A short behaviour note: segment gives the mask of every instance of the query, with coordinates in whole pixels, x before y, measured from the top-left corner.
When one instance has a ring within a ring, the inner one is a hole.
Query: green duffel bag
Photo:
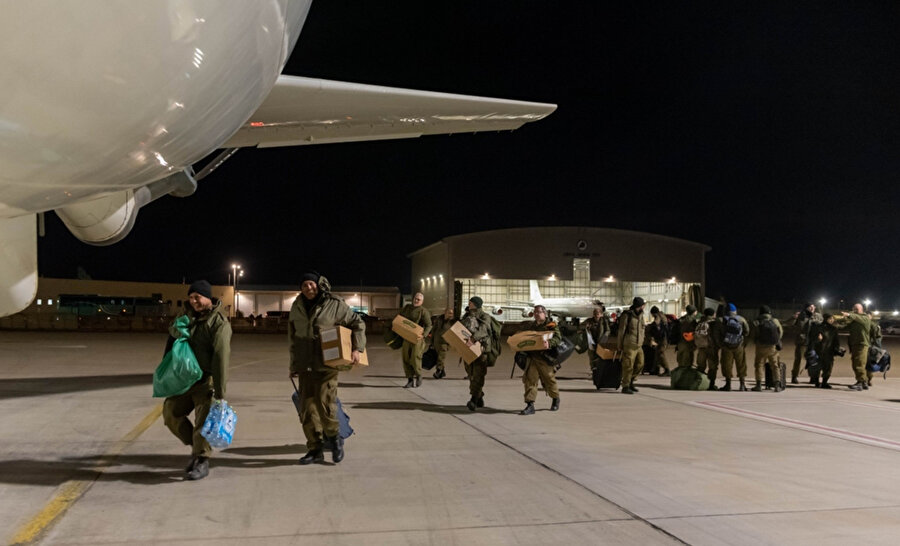
[[[707,390],[709,386],[709,378],[704,374],[692,367],[676,367],[671,373],[671,388],[677,390]]]
[[[394,350],[400,349],[402,346],[404,341],[402,337],[391,329],[389,323],[385,328],[383,335],[383,339],[388,347]]]

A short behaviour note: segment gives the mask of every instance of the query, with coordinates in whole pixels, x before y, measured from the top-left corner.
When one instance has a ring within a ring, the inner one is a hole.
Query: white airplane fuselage
[[[178,0],[138,2],[131,0],[32,0],[9,3],[0,22],[0,70],[4,75],[0,102],[0,219],[60,208],[107,193],[136,188],[167,177],[195,163],[220,146],[245,123],[271,91],[301,31],[312,0]]]

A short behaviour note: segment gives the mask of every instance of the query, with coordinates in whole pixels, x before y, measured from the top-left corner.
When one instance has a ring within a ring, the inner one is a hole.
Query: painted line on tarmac
[[[569,482],[574,484],[594,496],[610,504],[629,516],[631,520],[642,522],[649,527],[681,544],[689,544],[674,534],[616,502],[556,469],[489,433],[464,419],[459,415],[451,414],[451,416],[472,429],[530,461]],[[417,392],[412,392],[410,388],[406,390],[429,404],[437,404]],[[398,382],[391,381],[394,385],[401,386]],[[617,518],[618,522],[622,520]]]
[[[111,448],[101,456],[95,470],[95,474],[92,479],[67,481],[61,485],[52,499],[29,521],[23,525],[8,544],[12,545],[31,544],[36,540],[67,512],[92,486],[107,468],[109,468],[126,447],[147,430],[161,415],[162,403],[159,403],[130,431],[124,436]]]
[[[715,402],[699,401],[689,402],[690,405],[722,412],[770,423],[821,434],[837,438],[882,448],[900,451],[900,442],[895,441],[884,438],[859,433],[847,430],[817,424],[734,407]]]

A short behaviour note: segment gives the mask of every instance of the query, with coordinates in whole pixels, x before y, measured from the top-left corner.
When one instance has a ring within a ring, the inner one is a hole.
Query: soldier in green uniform
[[[694,331],[698,322],[697,311],[695,306],[688,304],[685,310],[686,312],[679,320],[679,336],[676,348],[676,359],[678,367],[692,367],[694,364],[694,359],[695,345],[693,339]]]
[[[849,342],[852,367],[855,375],[856,383],[848,387],[852,390],[859,391],[868,389],[868,378],[866,370],[869,349],[871,342],[872,322],[870,318],[865,312],[862,303],[855,303],[851,313],[842,312],[842,318],[837,321],[837,327],[846,327],[849,331]]]
[[[694,342],[697,349],[697,355],[696,366],[698,371],[705,374],[709,377],[711,384],[714,380],[718,366],[717,344],[716,337],[719,333],[714,309],[710,308],[705,308],[696,328],[694,338]]]
[[[821,383],[817,372],[813,374],[813,379],[816,386],[825,389],[831,389],[832,387],[828,382],[832,372],[834,363],[835,356],[841,352],[837,329],[835,326],[835,317],[830,314],[825,313],[823,322],[817,329],[814,341],[814,346],[821,364]]]
[[[795,314],[789,322],[797,327],[797,334],[795,340],[795,344],[794,359],[791,374],[791,384],[799,384],[798,377],[803,360],[808,348],[809,344],[816,340],[811,339],[811,334],[823,321],[822,315],[816,311],[815,305],[811,303],[805,303],[803,308]]]
[[[745,379],[747,371],[745,346],[749,343],[750,329],[749,324],[745,318],[737,314],[737,308],[733,303],[729,303],[726,307],[724,316],[722,320],[721,349],[721,367],[725,382],[721,390],[730,391],[734,368],[735,365],[740,383],[739,390],[746,391]],[[711,377],[710,390],[716,390]]]
[[[618,319],[617,350],[622,353],[621,361],[622,373],[622,394],[633,394],[638,391],[635,385],[635,378],[640,375],[644,366],[644,355],[642,347],[644,339],[645,327],[643,318],[644,300],[639,297],[635,297],[630,308],[622,313]]]
[[[666,354],[669,344],[669,331],[670,329],[669,320],[665,313],[655,306],[653,306],[650,311],[653,318],[646,331],[650,344],[653,348],[654,366],[661,376],[666,377],[670,376],[670,366],[667,359]]]
[[[400,315],[423,327],[423,332],[415,344],[404,339],[401,351],[404,375],[408,378],[404,388],[417,387],[421,386],[422,355],[425,349],[424,338],[431,333],[432,325],[430,312],[423,306],[424,298],[423,293],[418,292],[414,295],[412,304],[405,305],[400,311]]]
[[[526,406],[519,414],[524,415],[530,415],[535,413],[534,403],[536,399],[539,380],[546,393],[552,400],[550,410],[555,411],[559,410],[560,399],[559,391],[555,375],[555,366],[543,358],[540,351],[527,351],[526,356],[526,365],[523,380],[525,390],[524,399]],[[549,320],[546,308],[542,305],[535,305],[534,310],[534,320],[524,326],[522,330],[535,331],[549,331],[553,333],[550,339],[544,341],[544,350],[556,347],[561,342],[561,335],[556,323]]]
[[[468,368],[470,399],[467,403],[467,408],[472,411],[484,406],[484,394],[483,390],[487,369],[486,354],[490,347],[490,318],[482,309],[483,301],[481,297],[475,296],[469,300],[466,312],[460,320],[461,324],[471,333],[471,337],[467,340],[467,344],[472,345],[477,341],[481,344],[482,356],[470,363]]]
[[[340,325],[352,330],[352,363],[357,364],[366,345],[365,322],[339,298],[331,294],[329,280],[315,272],[308,272],[301,277],[301,293],[293,302],[289,316],[288,332],[290,352],[290,377],[298,377],[301,403],[301,421],[308,451],[298,462],[302,465],[324,462],[323,447],[331,447],[333,462],[338,463],[344,458],[343,440],[340,436],[337,405],[338,370],[325,365],[319,335],[320,330]]]
[[[190,318],[188,343],[192,350],[203,373],[200,379],[185,393],[165,399],[162,410],[163,420],[168,429],[187,446],[192,446],[192,458],[186,470],[186,480],[198,480],[207,476],[209,471],[208,460],[212,453],[212,448],[200,432],[214,399],[223,400],[225,395],[230,352],[231,327],[221,310],[222,302],[212,297],[210,282],[199,280],[191,284],[188,291],[188,308],[185,313]],[[172,322],[170,329],[171,342],[181,335]],[[194,411],[194,423],[187,418]]]
[[[451,328],[454,322],[454,309],[447,307],[442,315],[438,316],[434,321],[431,335],[432,345],[437,354],[436,370],[432,376],[436,379],[440,379],[446,376],[444,361],[450,346],[443,337],[444,333]]]
[[[762,366],[769,365],[772,379],[775,385],[774,389],[776,393],[784,390],[785,377],[781,377],[778,355],[781,345],[781,340],[783,336],[783,328],[779,321],[772,316],[770,308],[764,305],[759,308],[759,315],[753,322],[751,329],[751,338],[755,340],[756,347],[754,364],[756,385],[750,390],[758,392],[762,390],[763,373]]]
[[[590,340],[588,345],[589,361],[591,369],[595,367],[599,358],[596,352],[597,345],[601,345],[609,338],[610,328],[609,318],[604,314],[604,309],[601,304],[601,307],[595,307],[592,311],[592,317],[586,320],[583,324],[584,329],[590,336]]]

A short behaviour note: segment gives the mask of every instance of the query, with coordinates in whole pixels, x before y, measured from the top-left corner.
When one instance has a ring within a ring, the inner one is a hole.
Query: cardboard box
[[[474,342],[471,346],[467,345],[466,341],[471,338],[471,332],[463,326],[461,322],[456,322],[442,336],[450,345],[463,359],[467,363],[471,363],[480,357],[482,353],[480,342]]]
[[[342,326],[337,326],[331,328],[320,330],[320,337],[324,361],[325,365],[332,367],[341,367],[351,364],[352,342],[352,331]],[[360,360],[359,365],[364,366],[369,366],[367,354],[364,352],[360,354]]]
[[[615,351],[606,348],[602,346],[598,345],[595,352],[599,358],[606,360],[610,360],[614,359],[615,355]]]
[[[399,335],[405,340],[415,344],[419,338],[425,332],[423,327],[401,315],[397,315],[392,322],[392,330]]]
[[[510,347],[515,351],[538,351],[545,350],[544,345],[544,341],[549,341],[552,337],[553,331],[521,331],[509,337],[507,341]]]

